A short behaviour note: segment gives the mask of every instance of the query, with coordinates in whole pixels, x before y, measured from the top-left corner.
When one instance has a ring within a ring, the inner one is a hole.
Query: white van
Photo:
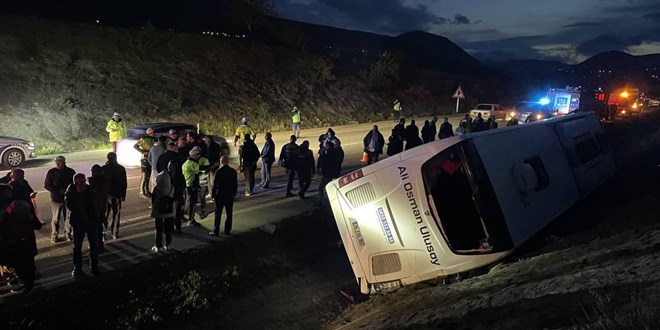
[[[385,291],[405,285],[467,271],[492,263],[506,256],[581,198],[608,179],[615,171],[614,161],[604,141],[602,128],[596,113],[570,115],[533,123],[444,139],[420,146],[388,158],[332,181],[326,188],[341,237],[362,293]]]

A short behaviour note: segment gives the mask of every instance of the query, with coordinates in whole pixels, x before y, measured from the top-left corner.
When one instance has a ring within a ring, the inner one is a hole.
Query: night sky
[[[481,60],[534,59],[547,59],[570,63],[576,63],[596,54],[611,50],[625,51],[633,55],[660,53],[660,0],[274,0],[279,17],[312,23],[389,35],[395,35],[414,30],[422,30],[447,37]]]

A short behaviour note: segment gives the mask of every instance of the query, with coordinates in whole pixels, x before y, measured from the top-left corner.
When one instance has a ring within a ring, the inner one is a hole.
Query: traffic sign
[[[458,86],[457,90],[455,92],[452,96],[452,98],[459,99],[465,99],[465,96],[463,91],[461,87],[462,86]]]

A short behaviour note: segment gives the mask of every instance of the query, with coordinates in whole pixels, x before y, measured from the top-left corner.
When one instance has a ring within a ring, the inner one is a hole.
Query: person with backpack
[[[285,168],[285,175],[287,176],[287,180],[286,197],[296,196],[292,192],[293,187],[293,183],[295,178],[297,166],[296,162],[299,154],[299,147],[296,143],[297,139],[295,135],[290,135],[290,142],[282,147],[281,152],[279,158],[279,165]]]
[[[176,208],[177,201],[174,197],[175,193],[175,188],[173,183],[174,177],[179,169],[179,164],[174,160],[168,163],[166,170],[159,172],[156,178],[156,185],[152,192],[152,207],[151,216],[155,221],[155,244],[151,250],[156,253],[171,250],[172,248],[172,233],[174,230],[174,223],[177,207]],[[165,236],[165,243],[163,246],[163,233]]]

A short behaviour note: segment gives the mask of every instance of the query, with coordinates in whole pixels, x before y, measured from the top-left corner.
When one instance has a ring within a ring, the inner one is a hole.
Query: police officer
[[[117,152],[117,147],[118,141],[125,137],[127,130],[126,126],[119,112],[114,112],[113,116],[108,122],[106,126],[106,130],[109,135],[109,141],[113,147],[113,152]]]
[[[188,214],[190,225],[195,226],[201,226],[195,219],[195,207],[199,196],[200,182],[199,184],[200,165],[199,160],[201,156],[201,148],[195,147],[189,151],[189,158],[182,166],[182,171],[185,179],[188,204]]]
[[[292,118],[292,131],[293,129],[292,135],[295,135],[297,139],[298,138],[300,137],[301,123],[301,117],[297,107],[295,106],[294,105],[292,112],[293,113]]]
[[[239,145],[239,170],[242,171],[243,167],[243,160],[242,154],[243,150],[242,146],[245,141],[245,135],[248,134],[252,137],[253,141],[256,141],[256,134],[254,130],[248,124],[248,119],[244,116],[241,121],[242,123],[236,130],[234,141],[234,146]]]
[[[154,146],[155,142],[155,132],[151,127],[146,129],[146,136],[140,139],[135,143],[134,148],[135,149],[142,154],[141,163],[141,175],[140,192],[140,196],[144,198],[150,198],[151,194],[149,187],[150,180],[151,174],[152,169],[149,163],[149,153],[150,149]]]

